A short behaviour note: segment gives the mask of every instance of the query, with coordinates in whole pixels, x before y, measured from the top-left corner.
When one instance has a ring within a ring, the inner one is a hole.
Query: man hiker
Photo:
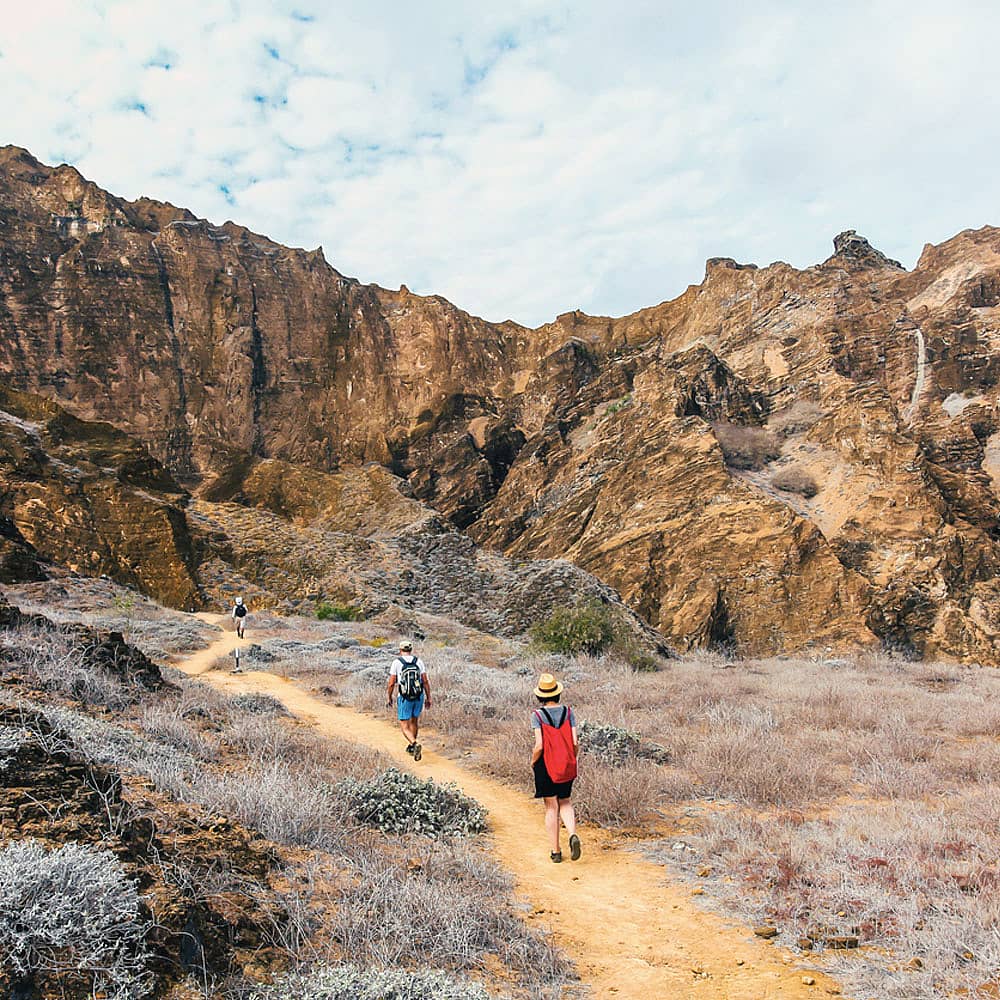
[[[397,716],[402,733],[407,741],[406,751],[417,761],[421,760],[422,750],[418,740],[419,717],[424,707],[431,708],[431,692],[425,666],[421,659],[413,655],[411,641],[402,640],[399,655],[393,660],[387,686],[388,707],[392,708],[394,691],[396,695]]]
[[[563,860],[560,844],[560,819],[569,834],[570,857],[574,862],[581,856],[581,844],[576,832],[575,812],[571,800],[572,785],[577,773],[577,756],[579,743],[575,719],[571,707],[559,705],[563,687],[553,675],[546,673],[541,675],[534,693],[540,706],[532,712],[532,726],[535,736],[531,760],[535,785],[535,798],[543,798],[545,805],[545,825],[550,841],[552,862],[559,863]]]
[[[231,614],[235,624],[237,634],[239,638],[244,638],[245,622],[247,613],[247,608],[243,600],[242,596],[237,596]]]

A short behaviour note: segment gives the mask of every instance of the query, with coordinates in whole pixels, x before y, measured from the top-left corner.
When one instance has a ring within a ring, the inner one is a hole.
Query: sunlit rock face
[[[45,578],[50,562],[88,576],[109,576],[172,606],[187,608],[200,603],[201,593],[195,578],[196,560],[186,512],[188,496],[142,445],[107,423],[82,421],[49,400],[0,386],[0,584]]]
[[[703,282],[671,301],[616,319],[571,312],[538,329],[481,321],[441,299],[366,285],[338,274],[317,251],[290,250],[231,223],[216,227],[162,202],[116,200],[67,167],[44,167],[20,149],[0,150],[0,365],[13,387],[47,395],[81,417],[109,421],[139,438],[176,479],[206,502],[247,501],[241,486],[264,459],[331,474],[374,462],[407,481],[406,489],[479,543],[518,559],[567,558],[606,582],[677,648],[722,645],[753,655],[886,645],[920,655],[997,663],[1000,608],[998,564],[1000,231],[986,228],[926,249],[910,273],[851,230],[836,237],[831,258],[803,271],[780,262],[762,268],[719,257],[708,262]]]

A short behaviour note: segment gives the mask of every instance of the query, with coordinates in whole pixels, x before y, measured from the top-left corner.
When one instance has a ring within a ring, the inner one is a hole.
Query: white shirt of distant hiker
[[[396,677],[398,681],[404,665],[398,655],[393,661],[390,670],[390,676]],[[417,656],[416,664],[421,674],[426,674],[426,669],[425,665],[421,659]],[[411,653],[405,653],[408,660],[414,655]]]

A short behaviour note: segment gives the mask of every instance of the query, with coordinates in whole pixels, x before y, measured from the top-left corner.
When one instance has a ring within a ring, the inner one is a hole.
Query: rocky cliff
[[[44,578],[44,562],[57,562],[85,575],[109,575],[166,603],[185,608],[201,603],[185,509],[187,495],[144,447],[107,423],[81,421],[50,401],[0,386],[0,583]]]
[[[986,228],[928,248],[910,273],[851,231],[837,237],[831,258],[803,271],[779,262],[763,268],[710,259],[703,281],[673,300],[617,320],[571,312],[538,329],[479,321],[441,299],[360,284],[335,272],[318,251],[288,250],[231,223],[215,227],[167,204],[116,200],[67,167],[48,168],[18,148],[0,150],[0,366],[15,387],[49,396],[84,418],[107,420],[138,437],[201,502],[240,500],[244,507],[273,507],[275,491],[248,498],[242,486],[263,459],[340,475],[370,461],[407,480],[412,494],[481,544],[521,559],[566,557],[618,590],[633,609],[680,648],[727,643],[753,654],[884,644],[919,654],[998,663],[998,391],[997,311],[1000,300],[1000,231]]]

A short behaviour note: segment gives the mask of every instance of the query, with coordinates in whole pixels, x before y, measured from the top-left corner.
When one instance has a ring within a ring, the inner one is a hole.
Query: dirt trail
[[[593,999],[620,998],[631,1000],[772,1000],[824,996],[841,993],[835,983],[818,972],[795,965],[792,956],[754,937],[749,929],[734,927],[691,903],[690,890],[668,883],[665,870],[617,844],[611,834],[588,827],[581,830],[584,852],[580,862],[554,865],[549,861],[540,805],[496,782],[466,770],[433,750],[437,742],[432,729],[422,734],[423,758],[419,765],[406,755],[398,728],[391,722],[321,701],[285,679],[260,671],[237,674],[211,669],[217,657],[231,653],[240,640],[228,632],[216,642],[177,665],[227,693],[262,692],[276,697],[297,717],[312,722],[319,732],[377,748],[401,767],[440,781],[454,782],[488,809],[499,862],[515,876],[518,895],[532,906],[529,918],[552,930],[557,943],[574,962],[582,980],[592,988]],[[815,986],[804,985],[803,975],[815,977]],[[203,620],[218,623],[222,616],[202,615]]]

